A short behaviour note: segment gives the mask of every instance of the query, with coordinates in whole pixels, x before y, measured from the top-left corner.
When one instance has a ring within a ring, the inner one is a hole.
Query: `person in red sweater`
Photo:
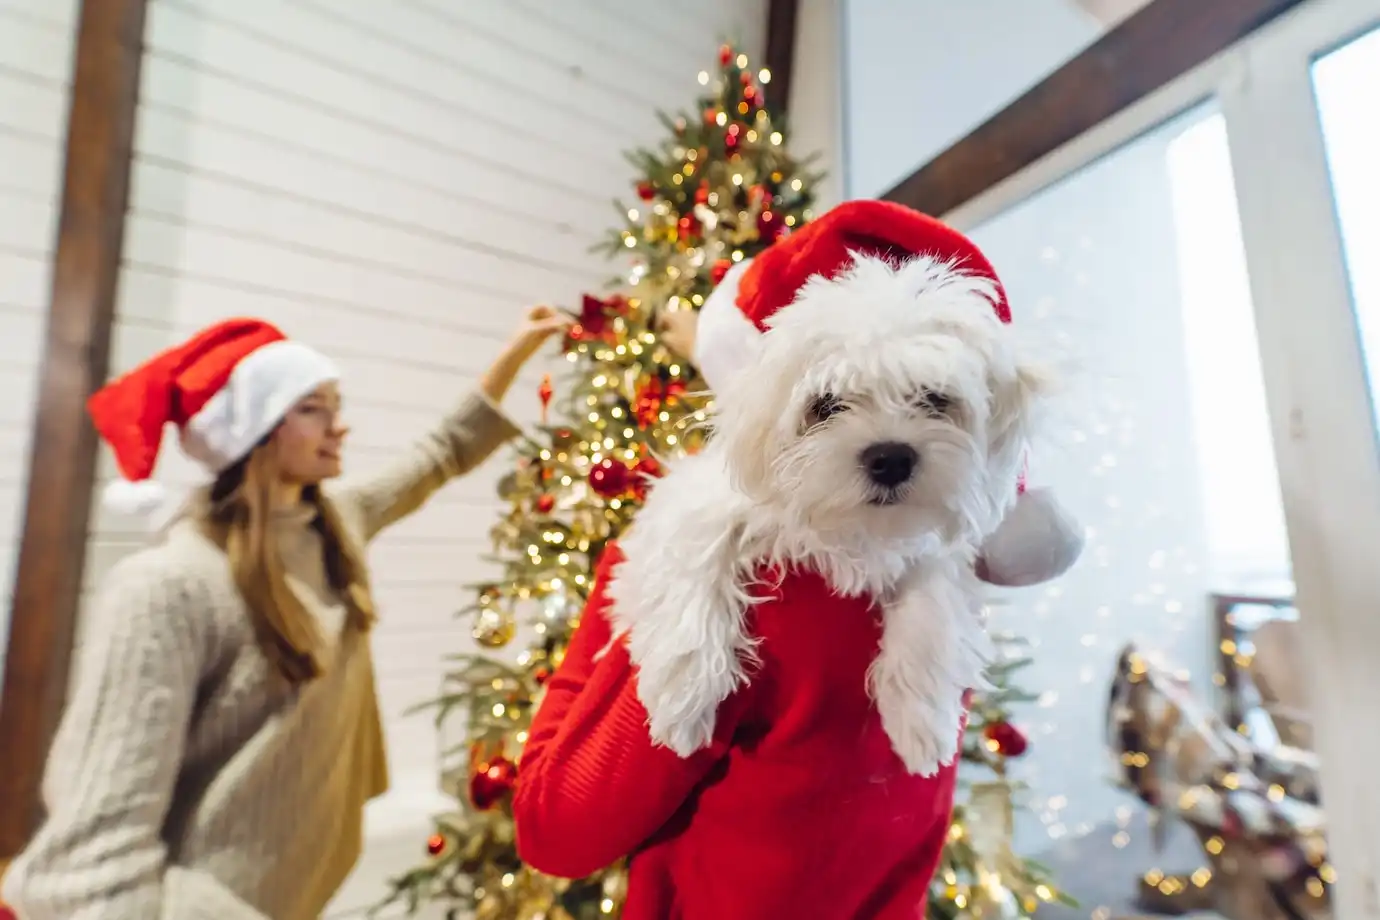
[[[603,552],[585,614],[536,714],[521,760],[514,809],[520,858],[541,872],[576,879],[631,855],[625,920],[751,920],[802,916],[822,920],[916,920],[925,914],[928,887],[947,834],[969,690],[981,685],[986,652],[975,569],[978,553],[1015,509],[1024,449],[1045,382],[1014,348],[1003,330],[1010,317],[997,276],[972,242],[937,222],[896,205],[852,201],[771,248],[726,282],[745,324],[719,315],[704,338],[736,341],[733,374],[719,373],[717,434],[705,452],[678,462],[654,489],[633,530]],[[1037,512],[1043,530],[1019,534],[1075,546],[1023,554],[1026,579],[1053,577],[1078,542],[1071,518]],[[903,382],[907,399],[887,399],[889,382]]]

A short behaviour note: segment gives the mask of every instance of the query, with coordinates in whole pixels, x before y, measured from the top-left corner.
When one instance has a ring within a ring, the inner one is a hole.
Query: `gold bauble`
[[[513,638],[516,632],[516,623],[511,611],[503,607],[485,607],[477,613],[472,633],[473,639],[482,646],[492,649],[506,646]]]

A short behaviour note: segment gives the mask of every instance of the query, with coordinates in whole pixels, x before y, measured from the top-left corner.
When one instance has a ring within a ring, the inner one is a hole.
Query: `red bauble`
[[[758,103],[759,99],[759,95],[756,87],[749,85],[744,88],[743,93],[743,99],[750,105],[754,105]]]
[[[490,809],[511,792],[515,785],[517,777],[517,768],[512,762],[502,757],[497,757],[488,762],[479,764],[470,778],[469,789],[471,802],[476,809],[483,811]]]
[[[709,196],[709,191],[707,183],[702,182],[695,192],[694,201],[698,204],[707,204]]]
[[[740,81],[743,86],[749,86],[752,82],[752,76],[750,72],[746,70],[740,71]]]
[[[719,61],[722,66],[728,66],[734,57],[733,48],[728,44],[722,44],[719,50]]]
[[[710,275],[711,280],[714,285],[720,284],[728,272],[732,267],[732,262],[728,259],[719,259],[714,262],[711,268]]]
[[[719,114],[719,111],[713,108],[706,108],[703,113],[703,120],[706,125],[711,125],[716,123]]]
[[[995,722],[986,726],[983,733],[985,737],[995,749],[996,753],[1004,757],[1012,758],[1021,756],[1028,750],[1029,742],[1026,736],[1018,729],[1008,722]]]
[[[654,199],[656,194],[654,186],[649,181],[642,181],[637,183],[636,190],[639,197],[645,201],[650,201]]]
[[[554,508],[556,503],[554,496],[547,494],[541,494],[536,501],[536,507],[539,512],[545,514],[549,514]]]
[[[550,679],[552,672],[550,668],[543,665],[537,667],[532,674],[533,680],[539,686],[544,686],[546,682]]]
[[[428,838],[427,845],[427,852],[433,857],[441,855],[445,850],[447,845],[445,836],[439,834],[433,834]],[[3,920],[3,914],[0,914],[0,920]]]
[[[611,458],[604,458],[592,468],[588,476],[590,487],[599,495],[608,499],[617,498],[627,493],[630,485],[630,470],[626,465]]]
[[[763,211],[759,214],[757,225],[759,240],[765,243],[772,243],[782,236],[785,230],[784,222],[772,211],[768,209]]]
[[[701,226],[699,220],[689,214],[680,218],[678,222],[678,235],[681,242],[685,243],[689,243],[698,237],[701,231]]]

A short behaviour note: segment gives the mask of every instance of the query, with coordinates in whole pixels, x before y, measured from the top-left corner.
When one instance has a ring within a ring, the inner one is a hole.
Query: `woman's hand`
[[[698,314],[688,309],[660,311],[656,318],[655,327],[661,341],[684,359],[693,361],[698,319]]]
[[[568,327],[572,322],[571,318],[550,306],[539,305],[530,308],[507,346],[498,356],[480,381],[481,390],[494,402],[500,402],[521,369],[547,339]]]
[[[568,328],[573,321],[569,316],[547,305],[538,305],[529,309],[528,313],[515,332],[513,340],[515,345],[526,351],[529,355],[537,350],[549,337]]]

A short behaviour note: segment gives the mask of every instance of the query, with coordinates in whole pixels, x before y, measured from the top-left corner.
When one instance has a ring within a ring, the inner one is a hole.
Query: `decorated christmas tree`
[[[545,682],[560,663],[576,626],[601,552],[631,521],[663,459],[698,448],[710,400],[689,364],[658,337],[669,314],[697,309],[726,271],[808,220],[817,176],[787,152],[783,129],[764,105],[771,75],[751,70],[747,57],[724,45],[716,72],[698,75],[705,90],[691,112],[661,117],[668,135],[658,148],[631,152],[636,200],[617,207],[622,220],[598,248],[627,266],[606,296],[585,295],[563,347],[572,369],[564,380],[542,382],[541,401],[557,410],[519,445],[513,468],[498,486],[508,509],[492,530],[498,578],[473,587],[475,601],[466,609],[475,642],[493,653],[459,656],[434,709],[442,736],[458,725],[460,737],[446,745],[444,783],[458,801],[454,812],[439,817],[418,867],[395,880],[388,903],[402,901],[414,909],[427,901],[452,905],[454,915],[487,920],[586,920],[619,915],[626,872],[621,864],[574,883],[544,876],[523,865],[516,855],[511,803],[527,732]]]
[[[1042,902],[1075,904],[1055,888],[1046,868],[1034,861],[1017,857],[1012,849],[1014,811],[1023,787],[1009,776],[1008,762],[1027,753],[1028,737],[1012,723],[1013,708],[1037,699],[1014,684],[1013,676],[1031,663],[1024,640],[1007,633],[993,636],[999,655],[987,673],[992,687],[974,698],[961,757],[958,795],[948,840],[931,887],[929,920],[986,920],[1030,917]]]

